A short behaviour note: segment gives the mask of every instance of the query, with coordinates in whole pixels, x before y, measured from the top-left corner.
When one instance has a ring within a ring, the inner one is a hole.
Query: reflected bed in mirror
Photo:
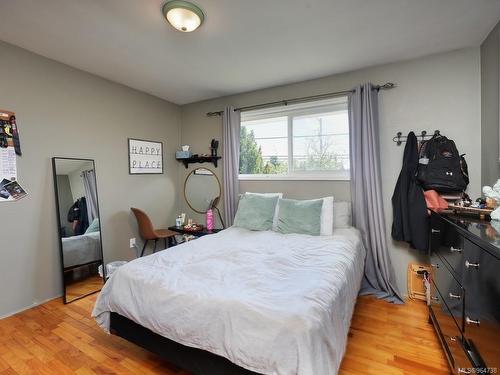
[[[94,160],[88,159],[52,158],[53,169],[60,243],[60,247],[64,292],[64,304],[99,291],[103,284],[103,279],[98,272],[100,268],[104,273],[98,202]]]

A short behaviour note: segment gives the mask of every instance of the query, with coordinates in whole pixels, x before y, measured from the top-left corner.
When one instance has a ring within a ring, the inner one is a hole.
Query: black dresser
[[[500,373],[500,222],[497,229],[490,222],[477,220],[461,216],[441,214],[433,212],[431,216],[430,254],[433,271],[431,290],[430,319],[436,330],[451,367],[456,374],[473,373]]]

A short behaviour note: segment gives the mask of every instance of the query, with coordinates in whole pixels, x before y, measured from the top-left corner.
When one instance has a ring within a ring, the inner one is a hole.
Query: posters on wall
[[[10,111],[0,110],[0,202],[7,202],[21,199],[27,195],[26,191],[20,186],[17,180],[17,155],[22,155],[18,130],[16,120],[15,113]]]
[[[158,142],[128,138],[129,148],[129,174],[163,174],[163,142]]]

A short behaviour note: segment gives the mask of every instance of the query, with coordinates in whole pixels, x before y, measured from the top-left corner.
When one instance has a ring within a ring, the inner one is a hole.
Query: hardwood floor
[[[103,286],[103,279],[98,275],[93,275],[83,280],[66,285],[66,295],[67,301],[71,301],[77,299],[82,296],[87,295],[95,291],[100,290]]]
[[[171,365],[152,354],[120,338],[104,333],[95,323],[90,314],[97,295],[96,294],[63,306],[59,298],[0,321],[0,374],[76,374],[80,375],[99,374],[143,374],[188,375],[188,373]],[[359,297],[349,335],[347,351],[342,363],[340,375],[377,374],[448,374],[448,367],[436,336],[431,325],[427,323],[427,310],[424,303],[411,301],[404,305],[394,305],[369,297]]]

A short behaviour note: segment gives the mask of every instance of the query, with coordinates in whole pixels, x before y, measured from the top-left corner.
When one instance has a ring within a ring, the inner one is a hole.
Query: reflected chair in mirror
[[[156,252],[157,244],[158,240],[163,239],[165,245],[165,249],[167,249],[170,241],[175,244],[175,238],[176,232],[166,229],[154,229],[153,225],[150,219],[147,214],[143,211],[137,208],[131,208],[131,210],[135,216],[138,224],[139,233],[144,242],[144,244],[140,256],[141,257],[143,256],[148,243],[150,240],[154,241],[153,253]]]

